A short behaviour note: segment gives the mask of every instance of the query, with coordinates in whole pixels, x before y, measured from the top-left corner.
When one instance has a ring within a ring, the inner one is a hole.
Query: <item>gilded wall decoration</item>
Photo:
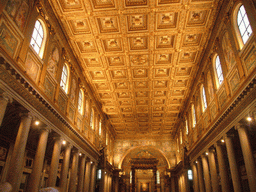
[[[81,131],[82,127],[82,122],[80,118],[77,118],[77,126],[80,131]]]
[[[216,119],[215,118],[217,114],[217,107],[214,102],[210,107],[210,112],[212,119]]]
[[[235,54],[233,50],[232,46],[230,42],[230,38],[229,37],[228,32],[225,32],[223,36],[222,42],[222,46],[223,54],[224,54],[226,63],[229,70],[236,64]]]
[[[69,109],[69,118],[72,120],[74,120],[74,114],[75,116],[74,112],[75,114],[74,110],[74,109],[75,108],[71,107]]]
[[[227,101],[227,97],[226,90],[223,88],[224,89],[220,90],[218,99],[219,101],[219,106],[222,108],[226,102]]]
[[[10,17],[14,18],[18,10],[21,3],[21,0],[8,0],[8,1],[5,8],[6,12],[8,13]]]
[[[214,91],[212,79],[211,73],[209,70],[207,73],[207,88],[209,97],[209,101],[211,101],[213,99],[214,95]]]
[[[75,103],[76,92],[77,86],[76,79],[73,77],[71,81],[71,85],[70,96],[70,100],[74,105]]]
[[[231,76],[229,82],[231,89],[233,93],[236,91],[239,86],[240,82],[240,77],[237,70],[234,70],[234,71]]]
[[[51,74],[53,78],[56,78],[57,68],[58,70],[58,64],[60,57],[58,48],[55,46],[51,49],[50,54],[50,55],[48,59],[47,67],[47,71]]]
[[[247,71],[250,71],[255,68],[256,64],[256,47],[254,43],[253,45],[248,53],[244,59],[245,64],[247,68]]]
[[[58,104],[61,111],[64,113],[66,112],[66,110],[67,106],[66,108],[67,103],[66,98],[63,98],[65,97],[61,94],[59,94],[58,100]]]
[[[51,81],[49,77],[46,76],[44,82],[44,88],[45,88],[44,90],[46,95],[51,99],[53,99],[55,92],[55,86],[52,81]]]
[[[0,24],[0,44],[3,49],[11,56],[13,57],[14,56],[17,49],[19,45],[19,41],[11,31],[7,26],[2,16]]]
[[[28,1],[14,0],[9,0],[6,5],[5,9],[7,13],[15,22],[20,30],[23,32],[23,31],[25,27],[27,18],[29,11]]]
[[[38,74],[40,70],[40,66],[35,60],[32,54],[29,52],[27,55],[26,61],[25,62],[25,66],[27,75],[29,75],[31,79],[33,79],[36,83],[38,76]],[[52,96],[49,97],[52,98]]]

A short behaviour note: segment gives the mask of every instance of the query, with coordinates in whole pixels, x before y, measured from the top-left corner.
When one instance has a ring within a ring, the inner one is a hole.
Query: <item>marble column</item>
[[[184,185],[185,191],[186,192],[190,192],[190,189],[188,175],[188,169],[185,169],[183,175],[184,175],[184,179],[185,187]]]
[[[23,163],[25,154],[25,150],[27,142],[29,132],[32,120],[32,115],[29,113],[22,113],[21,116],[21,120],[13,151],[12,157],[11,158],[10,165],[6,181],[10,183],[13,187],[13,191],[18,191],[20,186],[20,178],[22,177],[23,169]]]
[[[157,168],[154,168],[153,170],[154,184],[154,192],[157,192],[157,176],[156,171],[157,173]]]
[[[36,154],[34,159],[33,166],[31,174],[29,178],[27,190],[28,192],[32,192],[39,191],[40,186],[40,178],[41,176],[44,163],[45,153],[48,139],[49,131],[51,131],[47,128],[43,128],[39,131],[41,131],[37,148]]]
[[[113,182],[114,180],[113,184],[114,183],[113,187],[113,191],[116,192],[120,191],[119,190],[119,170],[114,170],[113,175]]]
[[[246,127],[240,124],[235,128],[239,131],[238,132],[241,146],[246,169],[249,185],[251,191],[255,191],[256,187],[256,169],[253,154],[250,144],[249,136],[247,131]]]
[[[55,140],[53,150],[51,162],[49,174],[47,186],[50,187],[55,187],[56,183],[57,175],[58,171],[59,161],[61,149],[62,141],[61,137],[57,136],[59,137],[55,137],[54,140]]]
[[[219,167],[220,176],[222,191],[225,192],[230,192],[230,189],[228,177],[228,171],[227,166],[225,160],[223,148],[223,144],[221,142],[217,142],[216,147],[218,161]]]
[[[84,177],[85,171],[85,163],[86,159],[85,155],[82,155],[80,158],[79,174],[78,179],[78,183],[77,192],[83,192]]]
[[[60,183],[60,187],[61,191],[66,192],[67,188],[67,180],[69,179],[67,179],[69,168],[70,157],[72,145],[69,143],[67,143],[66,146],[64,154],[63,162],[61,170]]]
[[[203,155],[202,158],[202,162],[204,175],[205,189],[206,192],[210,192],[212,191],[211,188],[211,180],[210,175],[208,162],[207,155]]]
[[[95,187],[96,173],[96,166],[95,161],[92,165],[91,177],[90,192],[94,192]]]
[[[241,192],[241,184],[239,176],[239,172],[237,163],[235,154],[235,150],[234,148],[232,138],[234,137],[231,135],[226,135],[225,140],[227,151],[228,157],[230,168],[232,180],[233,184],[234,192]]]
[[[91,173],[91,163],[92,162],[88,161],[86,163],[85,177],[84,188],[84,192],[89,192]]]
[[[132,168],[132,192],[135,192],[135,168]],[[154,176],[153,175],[153,177],[154,177]]]
[[[175,188],[176,185],[175,178],[172,174],[171,176],[171,192],[176,192],[176,186]]]
[[[211,178],[212,188],[213,192],[218,192],[219,188],[218,176],[217,171],[216,165],[215,154],[215,149],[211,148],[210,147],[208,154],[209,165]]]
[[[77,149],[75,149],[71,152],[73,153],[72,156],[73,156],[72,160],[72,164],[70,177],[69,188],[69,192],[76,192],[76,183],[77,179],[78,165],[79,154]]]
[[[12,101],[11,100],[11,96],[10,98],[6,93],[2,93],[0,96],[0,110],[1,108],[0,113],[0,126],[1,126],[3,118],[4,118],[5,113],[8,102]]]
[[[199,185],[200,192],[205,192],[204,177],[203,173],[202,164],[201,158],[198,158],[197,163],[198,161],[197,165],[198,171]]]
[[[195,163],[192,164],[193,177],[194,179],[193,178],[194,190],[195,192],[199,192],[199,185],[198,178],[197,167]]]

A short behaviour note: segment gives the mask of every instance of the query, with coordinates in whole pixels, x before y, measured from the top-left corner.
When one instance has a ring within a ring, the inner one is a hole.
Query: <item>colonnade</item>
[[[97,164],[84,155],[76,148],[72,144],[67,142],[65,146],[63,161],[60,176],[60,190],[63,192],[69,191],[70,192],[94,192]],[[20,114],[21,120],[15,142],[12,152],[6,178],[6,181],[11,184],[14,192],[19,191],[19,189],[23,172],[26,147],[29,133],[33,120],[33,114],[29,112],[24,112]],[[44,165],[45,154],[46,150],[49,133],[52,131],[50,127],[45,126],[40,128],[40,134],[35,155],[31,174],[29,178],[26,191],[29,192],[34,192],[39,190],[40,186],[42,173]],[[54,143],[47,183],[47,187],[55,187],[57,178],[61,149],[63,146],[63,138],[57,134],[54,139]],[[4,94],[0,94],[0,126],[1,126],[7,105],[11,101],[11,97],[8,97]],[[72,158],[71,170],[69,169],[70,159]],[[70,172],[70,178],[68,181],[68,174]],[[78,184],[76,184],[78,180]]]
[[[194,188],[195,192],[214,192],[219,191],[219,182],[217,168],[218,167],[220,178],[221,187],[222,191],[229,192],[233,191],[236,192],[242,192],[242,188],[241,181],[239,174],[239,168],[237,164],[237,158],[235,154],[235,148],[233,143],[234,135],[229,133],[226,133],[223,138],[210,147],[200,156],[191,164],[194,178]],[[249,185],[250,191],[255,191],[256,187],[256,169],[252,150],[249,138],[248,131],[246,126],[242,124],[238,124],[235,128],[237,130],[239,138],[244,161]],[[232,181],[233,187],[229,181],[229,170],[230,170]],[[228,158],[228,163],[226,160],[226,155]]]

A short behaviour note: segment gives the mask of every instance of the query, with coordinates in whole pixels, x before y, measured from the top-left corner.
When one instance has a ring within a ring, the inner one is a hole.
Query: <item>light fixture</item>
[[[224,143],[225,142],[224,139],[221,139],[221,142]]]
[[[195,163],[198,163],[196,160]]]
[[[35,125],[39,125],[41,123],[38,121],[39,120],[35,121]]]
[[[79,156],[82,156],[82,153],[79,153]]]
[[[91,163],[92,164],[93,164],[92,160]]]
[[[245,119],[249,122],[251,122],[252,121],[252,117],[249,116]]]
[[[208,155],[208,152],[204,153],[207,155]]]
[[[66,143],[66,141],[64,139],[62,143],[64,146]]]
[[[105,173],[106,175],[106,172]]]

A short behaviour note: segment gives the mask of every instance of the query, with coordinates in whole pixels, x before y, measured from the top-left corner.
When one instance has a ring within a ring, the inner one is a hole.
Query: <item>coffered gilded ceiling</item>
[[[171,134],[175,132],[175,126],[180,112],[189,93],[192,80],[194,78],[197,67],[209,37],[211,29],[216,17],[219,0],[94,0],[51,0],[51,4],[60,20],[75,54],[81,63],[85,75],[92,87],[96,97],[102,105],[102,109],[108,116],[118,137],[139,136],[158,136]]]

